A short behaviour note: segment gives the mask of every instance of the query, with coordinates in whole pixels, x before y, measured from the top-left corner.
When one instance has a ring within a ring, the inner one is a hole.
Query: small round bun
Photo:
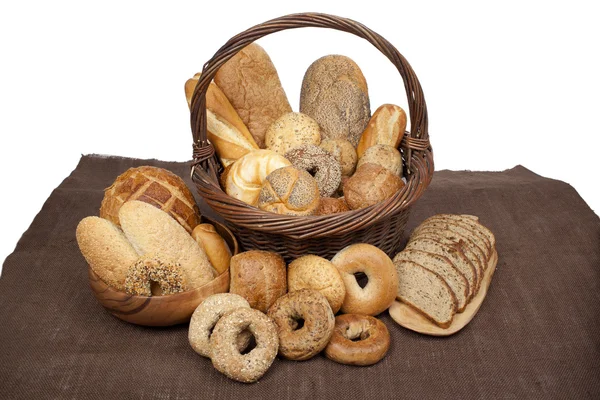
[[[345,286],[340,274],[335,266],[329,261],[321,257],[314,255],[306,255],[295,260],[288,266],[288,289],[290,292],[303,289],[311,289],[316,290],[323,294],[329,303],[334,314],[338,312],[344,300],[346,291]]]
[[[342,313],[369,315],[374,316],[386,310],[396,298],[399,283],[396,269],[391,259],[381,249],[369,244],[359,243],[348,246],[337,253],[331,261],[338,269],[346,287],[346,295],[341,309]],[[359,285],[355,277],[356,273],[363,273],[368,277],[368,282],[364,288]]]
[[[343,176],[351,176],[354,172],[357,165],[357,160],[358,160],[356,151],[353,145],[348,140],[342,139],[329,139],[321,142],[320,146],[336,158],[336,159],[340,164]]]
[[[341,168],[339,162],[330,154],[325,150],[318,146],[312,145],[305,145],[294,148],[286,153],[285,158],[296,167],[308,171],[316,179],[321,197],[328,197],[335,193],[341,182]]]
[[[377,164],[387,169],[397,176],[402,176],[403,166],[400,152],[395,148],[391,146],[382,144],[377,144],[367,149],[359,160],[358,163],[357,168],[359,168],[363,165],[369,163]]]
[[[320,199],[320,203],[318,208],[315,215],[325,215],[343,212],[350,210],[343,197],[337,198],[325,197]]]
[[[276,120],[268,129],[266,133],[265,143],[267,148],[283,155],[292,148],[307,144],[319,145],[321,142],[321,135],[319,126],[317,122],[306,114],[295,112],[291,112],[283,115]]]
[[[346,202],[351,209],[359,209],[368,207],[392,197],[396,193],[405,185],[401,178],[390,171],[377,164],[368,163],[362,165],[357,169],[356,173],[345,182],[343,187],[343,191]]]
[[[319,188],[315,179],[307,172],[292,166],[288,166],[274,171],[266,177],[259,196],[258,207],[263,210],[279,214],[294,215],[302,216],[314,214],[319,206],[320,200]]]

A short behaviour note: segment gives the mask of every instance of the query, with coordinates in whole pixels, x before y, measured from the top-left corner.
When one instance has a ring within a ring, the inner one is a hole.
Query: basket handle
[[[429,147],[428,122],[427,109],[421,86],[413,70],[407,61],[389,41],[360,23],[353,20],[332,15],[317,13],[301,13],[287,15],[264,22],[239,33],[222,46],[204,66],[191,100],[191,126],[193,137],[193,156],[192,171],[199,164],[214,182],[218,182],[218,165],[213,146],[207,141],[206,124],[206,103],[205,96],[210,83],[220,67],[247,45],[266,35],[284,30],[305,27],[317,27],[334,29],[351,33],[368,41],[387,57],[398,70],[403,79],[408,100],[411,128],[400,146],[407,149],[407,167],[410,173],[411,150],[421,150]]]

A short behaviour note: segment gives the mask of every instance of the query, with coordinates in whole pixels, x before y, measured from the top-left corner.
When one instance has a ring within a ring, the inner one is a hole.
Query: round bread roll
[[[316,215],[326,215],[331,214],[348,211],[350,210],[343,197],[337,198],[325,197],[320,199],[319,207],[317,208]]]
[[[387,309],[396,298],[399,283],[396,269],[392,261],[383,251],[372,245],[363,243],[348,246],[337,253],[331,261],[338,269],[346,286],[346,295],[340,311],[349,314],[376,315]],[[363,273],[368,277],[368,282],[364,288],[359,285],[355,277],[356,273]]]
[[[339,163],[333,156],[323,149],[318,146],[312,145],[304,145],[295,148],[287,152],[285,156],[295,167],[308,171],[316,180],[319,187],[320,195],[323,197],[331,196],[336,191],[340,184],[341,180],[341,168]]]
[[[200,213],[193,196],[182,178],[165,169],[151,166],[142,166],[129,169],[117,177],[113,184],[105,190],[99,216],[112,222],[120,227],[119,210],[126,201],[137,200],[150,204],[164,211],[172,217],[190,233],[200,222]]]
[[[287,159],[271,150],[256,150],[242,157],[232,164],[225,178],[226,192],[229,195],[251,205],[257,205],[260,192],[266,177],[276,169],[291,165]]]
[[[283,155],[288,151],[295,147],[307,144],[319,145],[321,142],[321,135],[318,123],[313,119],[307,115],[295,112],[291,112],[280,116],[267,130],[265,140],[266,147],[271,150]]]
[[[344,300],[346,291],[345,286],[340,274],[335,266],[329,261],[321,257],[314,255],[306,255],[295,260],[288,266],[288,288],[289,292],[304,289],[312,289],[318,291],[325,296],[334,314],[338,312],[341,307]]]
[[[340,164],[343,176],[351,176],[354,172],[357,165],[357,154],[353,145],[348,140],[342,139],[329,139],[321,142],[320,146],[336,158],[336,159]]]
[[[359,160],[357,167],[358,168],[365,164],[370,163],[379,165],[400,177],[402,176],[403,166],[401,154],[397,149],[391,146],[382,144],[377,144],[367,149]]]
[[[401,107],[390,104],[384,104],[377,109],[371,118],[366,128],[362,134],[357,147],[357,154],[360,159],[367,149],[377,144],[385,144],[397,148],[399,145],[404,135],[407,123],[407,117],[405,112]]]
[[[321,128],[322,139],[334,139],[341,138],[349,140],[353,146],[357,145],[360,137],[369,122],[370,116],[370,106],[366,81],[358,65],[348,57],[337,55],[328,55],[317,60],[311,64],[304,76],[301,89],[300,112],[305,113],[315,119]]]
[[[205,223],[197,226],[192,232],[192,236],[204,251],[213,267],[215,268],[218,274],[225,272],[229,267],[231,256],[231,252],[226,242],[217,232],[215,228],[212,224]]]
[[[277,299],[285,294],[287,290],[286,265],[282,257],[275,253],[257,250],[251,250],[238,254],[231,258],[230,267],[230,293],[238,294],[246,299],[252,308],[265,312]]]
[[[346,181],[343,188],[344,195],[346,202],[351,209],[358,209],[368,207],[385,200],[391,197],[403,187],[404,183],[400,177],[379,165],[368,163],[358,168],[355,174]]]
[[[301,216],[314,214],[319,205],[320,199],[319,188],[315,179],[307,172],[292,166],[277,169],[267,176],[261,190],[258,202],[258,207],[263,210],[280,214],[293,215],[297,215]]]

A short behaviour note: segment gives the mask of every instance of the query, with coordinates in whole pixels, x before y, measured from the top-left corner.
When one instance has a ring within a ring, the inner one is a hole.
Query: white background
[[[1,2],[0,9],[0,112],[2,191],[0,198],[0,261],[8,255],[52,191],[75,168],[81,154],[94,153],[179,161],[191,159],[191,135],[183,85],[230,37],[251,26],[288,13],[312,11],[331,13],[357,20],[389,39],[411,63],[424,89],[430,117],[430,133],[435,152],[436,169],[503,170],[521,164],[539,174],[569,182],[598,214],[600,207],[600,191],[597,186],[600,91],[600,26],[595,1],[543,2],[522,1],[482,2],[449,1],[339,2],[311,1],[262,3],[258,1],[197,1],[193,2],[117,1],[90,2],[44,1]],[[293,108],[297,111],[300,85],[304,71],[316,58],[332,53],[348,55],[360,65],[368,82],[373,110],[386,101],[406,106],[402,83],[393,66],[368,43],[349,34],[328,30],[307,28],[270,35],[259,42],[271,55]]]

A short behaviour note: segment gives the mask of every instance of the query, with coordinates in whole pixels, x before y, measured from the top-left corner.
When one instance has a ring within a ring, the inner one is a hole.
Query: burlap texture
[[[87,267],[75,241],[75,227],[84,216],[97,215],[104,189],[125,169],[142,164],[166,167],[189,181],[189,164],[141,160],[84,156],[72,174],[54,191],[6,261],[0,281],[0,399],[73,398],[147,398],[170,399],[205,398],[221,399],[244,398],[294,399],[333,398],[485,398],[600,398],[600,220],[571,187],[563,182],[543,178],[520,166],[501,173],[437,171],[430,187],[413,208],[407,231],[429,216],[441,212],[476,214],[496,234],[499,263],[486,299],[475,319],[462,331],[448,338],[434,338],[413,333],[396,325],[386,312],[381,315],[393,338],[389,353],[378,365],[360,368],[337,364],[320,355],[304,363],[277,359],[260,382],[249,385],[233,382],[213,369],[210,361],[195,354],[187,342],[187,325],[169,328],[145,328],[122,322],[105,311],[96,301],[88,286]],[[201,209],[208,214],[206,205],[199,201]]]

